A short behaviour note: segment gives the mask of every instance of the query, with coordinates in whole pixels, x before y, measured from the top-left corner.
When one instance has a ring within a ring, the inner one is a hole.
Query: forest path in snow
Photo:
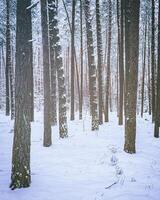
[[[13,136],[13,120],[12,122],[2,114],[0,114],[0,181],[0,200],[10,200],[54,200],[52,199],[60,200],[104,200],[108,199],[127,200],[159,200],[160,192],[160,140],[153,137],[153,126],[150,117],[146,115],[143,120],[138,116],[137,123],[137,153],[132,155],[128,154],[123,151],[124,137],[124,127],[117,125],[118,121],[115,113],[110,113],[110,122],[100,126],[99,131],[93,133],[90,129],[90,118],[87,114],[83,120],[68,121],[69,137],[65,139],[59,139],[58,130],[58,126],[52,127],[52,137],[53,143],[51,147],[43,147],[43,118],[42,113],[36,113],[35,117],[35,121],[32,125],[31,161],[32,183],[30,188],[12,191],[9,189],[11,165],[12,142]]]

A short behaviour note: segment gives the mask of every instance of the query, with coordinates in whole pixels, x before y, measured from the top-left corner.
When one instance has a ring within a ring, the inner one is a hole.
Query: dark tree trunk
[[[89,83],[90,101],[90,106],[92,118],[92,130],[98,130],[99,126],[98,114],[97,107],[97,101],[96,80],[96,69],[94,57],[93,39],[93,35],[91,23],[90,5],[90,0],[85,0],[84,3],[84,8],[85,16],[86,26],[87,44],[88,57],[89,75]]]
[[[10,183],[11,190],[12,189],[24,187],[29,187],[31,181],[30,170],[30,135],[31,131],[30,124],[30,111],[29,107],[30,103],[30,69],[31,68],[27,67],[32,65],[32,53],[31,49],[33,43],[29,42],[32,38],[31,37],[31,10],[26,8],[31,5],[31,1],[27,0],[17,0],[17,12],[16,45],[16,69],[15,73],[16,77],[15,82],[15,113],[14,136],[13,148],[12,163],[11,185]]]
[[[149,115],[151,115],[151,108],[152,110],[151,101],[151,61],[150,63],[151,55],[151,50],[150,35],[150,23],[148,23],[148,103],[149,111]]]
[[[151,78],[152,85],[152,120],[154,123],[155,119],[155,4],[154,0],[152,0],[152,32],[151,47],[151,63],[152,79]]]
[[[123,14],[124,16],[123,12],[124,6],[124,0],[121,0],[121,10],[120,8],[121,12],[119,16],[119,0],[117,0],[117,13],[118,21],[117,19],[118,27],[118,42],[119,52],[118,50],[119,54],[118,53],[119,57],[119,125],[122,125],[123,123],[123,104],[124,88],[124,47],[123,42],[124,44],[123,39],[124,41],[123,37],[124,33],[123,23],[124,19]]]
[[[106,91],[105,106],[105,122],[108,122],[109,120],[109,95],[110,79],[110,69],[111,53],[111,39],[112,29],[111,25],[112,27],[111,21],[112,23],[112,5],[111,0],[109,0],[109,16],[108,31],[108,44],[107,59],[107,74],[106,87]]]
[[[14,94],[14,54],[13,45],[11,49],[11,53],[12,51],[11,56],[12,57],[11,61],[10,76],[10,88],[11,102],[11,119],[14,119],[15,111],[15,101],[14,97],[15,99]]]
[[[73,120],[74,120],[75,116],[74,115],[74,81],[75,71],[75,67],[74,52],[75,54],[74,44],[75,24],[75,9],[76,1],[74,0],[72,0],[72,21],[71,36],[71,114],[70,119]]]
[[[125,47],[127,52],[126,64],[127,70],[127,76],[129,77],[126,77],[127,81],[126,100],[125,123],[125,141],[124,150],[128,153],[135,153],[136,151],[135,145],[136,133],[136,115],[137,95],[137,91],[138,71],[138,64],[139,44],[139,17],[140,1],[138,0],[129,0],[125,2],[125,15],[127,20],[126,21],[125,27],[128,31],[126,33],[127,39]]]
[[[9,116],[10,114],[10,88],[9,86],[10,84],[9,80],[10,76],[10,72],[9,74],[11,67],[11,42],[10,25],[10,7],[9,0],[6,0],[6,6],[7,12],[6,17],[7,15],[6,22],[6,67],[5,71],[6,79],[6,115]]]
[[[57,79],[56,74],[56,70],[55,59],[55,55],[54,38],[54,33],[53,29],[54,25],[53,12],[53,7],[54,1],[52,0],[48,0],[49,20],[49,30],[50,46],[50,59],[51,75],[51,123],[54,125],[58,124],[57,123],[57,103],[56,88],[57,84],[56,83]]]
[[[100,9],[99,0],[96,0],[96,25],[97,29],[96,27],[97,33],[97,44],[98,60],[98,64],[97,62],[98,66],[98,96],[99,98],[98,97],[99,103],[99,124],[103,124],[103,83],[102,72],[103,56],[102,39],[101,28],[100,13]]]
[[[155,122],[154,137],[159,138],[159,134],[160,120],[160,0],[159,1],[159,6],[158,21],[158,58],[157,73],[157,86],[156,101],[156,113]]]
[[[49,58],[49,47],[48,28],[48,24],[47,5],[47,0],[41,0],[41,18],[42,34],[42,38],[43,56],[43,75],[44,93],[44,139],[43,144],[45,147],[49,147],[52,143],[51,132],[51,112],[50,93],[50,77]]]
[[[82,4],[82,0],[80,0],[80,36],[81,34],[80,38],[81,36],[80,43],[80,54],[81,70],[81,87],[80,102],[80,106],[79,115],[79,119],[82,119],[82,115],[83,103],[83,15]]]

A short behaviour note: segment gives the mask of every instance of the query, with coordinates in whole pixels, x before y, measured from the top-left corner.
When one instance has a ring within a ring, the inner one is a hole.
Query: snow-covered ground
[[[160,200],[160,140],[153,137],[153,126],[150,117],[146,116],[142,119],[138,117],[137,124],[137,153],[133,155],[128,154],[123,151],[124,137],[123,127],[118,126],[116,113],[110,114],[110,122],[100,126],[99,132],[90,132],[90,122],[87,114],[84,120],[80,121],[78,119],[73,122],[69,122],[69,137],[66,139],[59,139],[57,126],[52,128],[53,138],[53,145],[48,148],[43,147],[43,125],[42,120],[43,118],[41,113],[36,113],[35,121],[32,125],[31,167],[32,171],[32,183],[30,188],[24,189],[18,189],[13,191],[9,190],[12,151],[13,123],[9,118],[0,113],[0,200],[87,200]]]

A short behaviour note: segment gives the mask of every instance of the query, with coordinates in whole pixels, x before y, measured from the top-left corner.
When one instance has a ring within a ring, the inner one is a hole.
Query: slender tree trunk
[[[49,47],[48,28],[48,24],[47,5],[47,1],[45,0],[41,0],[41,17],[42,35],[42,39],[43,57],[43,75],[44,93],[44,135],[43,144],[45,147],[49,147],[52,143],[51,132],[51,112],[50,93],[50,77],[49,58]]]
[[[10,183],[11,190],[12,189],[24,187],[29,187],[31,181],[30,168],[30,135],[31,131],[30,124],[30,108],[27,106],[30,102],[30,69],[31,68],[27,67],[32,65],[32,54],[31,49],[33,44],[27,41],[31,40],[30,35],[31,37],[31,10],[26,8],[31,4],[31,0],[17,0],[17,12],[16,45],[16,63],[15,96],[15,113],[14,136],[13,148],[12,161],[11,185]]]
[[[90,5],[90,0],[85,0],[84,3],[84,7],[85,17],[86,25],[87,43],[88,58],[89,74],[89,83],[90,101],[90,105],[92,117],[92,130],[98,130],[99,126],[98,114],[97,107],[97,101],[96,84],[96,68],[94,58],[93,38],[93,35],[91,23]]]
[[[119,125],[122,125],[123,123],[123,104],[124,88],[124,47],[123,42],[124,44],[123,39],[124,41],[123,37],[124,33],[123,23],[124,19],[123,14],[124,16],[123,12],[124,6],[124,0],[121,0],[121,4],[120,11],[121,9],[121,13],[119,16],[119,0],[117,0],[117,13],[118,21],[117,19],[118,23],[118,35],[119,57]]]
[[[70,119],[73,120],[74,120],[75,116],[74,115],[74,81],[75,71],[75,67],[74,52],[75,54],[74,50],[75,52],[74,47],[74,36],[75,32],[74,34],[75,30],[75,9],[76,1],[74,0],[72,0],[72,21],[71,36],[71,114]]]
[[[6,76],[6,115],[9,116],[10,114],[10,88],[9,86],[10,84],[9,80],[10,76],[10,72],[9,74],[11,67],[11,42],[10,25],[10,7],[9,0],[6,0],[7,17],[6,20],[6,68],[5,72]]]
[[[139,17],[140,1],[138,0],[128,0],[124,3],[126,4],[125,10],[126,22],[125,27],[128,31],[126,33],[127,39],[125,47],[127,52],[126,64],[127,68],[127,80],[126,101],[125,122],[125,141],[124,150],[128,153],[135,153],[136,151],[135,145],[136,133],[136,115],[137,95],[137,91],[138,71],[138,64],[139,44]]]
[[[155,4],[154,0],[152,0],[152,32],[151,47],[151,63],[152,79],[151,78],[152,85],[152,120],[154,123],[155,115]]]
[[[159,6],[158,21],[158,58],[157,73],[157,86],[156,101],[156,113],[155,124],[154,133],[154,137],[159,138],[159,134],[160,120],[160,0],[159,1]]]
[[[52,0],[48,0],[49,22],[49,30],[50,46],[50,59],[51,75],[51,123],[54,125],[58,124],[57,123],[57,104],[56,87],[56,80],[57,82],[56,72],[55,57],[54,40],[54,34],[53,30],[54,24],[53,17],[53,7],[54,1]]]
[[[144,108],[144,92],[145,78],[146,64],[146,43],[147,29],[147,15],[146,18],[145,26],[144,35],[144,42],[143,57],[143,61],[142,76],[142,81],[141,96],[141,117],[143,117],[143,114],[144,110],[143,112]]]
[[[80,36],[81,34],[80,38],[81,36],[80,43],[80,55],[81,71],[81,87],[80,102],[80,106],[79,115],[79,119],[82,119],[83,101],[83,15],[82,4],[82,0],[80,0]]]
[[[11,61],[10,76],[10,86],[11,100],[11,119],[14,119],[15,111],[15,106],[14,91],[14,80],[13,82],[14,78],[14,54],[13,45],[11,49],[11,53],[12,51],[11,56],[12,57]]]
[[[107,60],[107,74],[106,87],[106,91],[105,106],[105,122],[108,122],[109,120],[109,95],[110,79],[110,69],[111,53],[111,39],[112,31],[111,33],[112,29],[111,25],[112,19],[112,5],[111,0],[109,0],[109,17],[108,32],[108,45]]]
[[[10,22],[10,1],[8,0],[6,0],[7,15],[7,19],[6,36],[6,71],[8,74],[7,79],[9,80],[6,80],[6,84],[8,88],[7,87],[6,93],[10,96],[6,97],[6,113],[10,112],[10,108],[11,110],[11,119],[15,118],[14,117],[14,101],[13,84],[13,71],[12,66],[13,68],[12,62],[11,45],[11,39]],[[7,82],[9,81],[9,86]],[[8,92],[9,90],[9,94]],[[8,106],[9,104],[9,108]]]
[[[102,39],[101,29],[100,14],[100,9],[99,0],[96,0],[96,25],[97,29],[96,27],[97,33],[97,44],[98,60],[98,64],[97,62],[98,66],[98,95],[99,99],[98,97],[99,103],[99,124],[103,124],[103,84],[102,71],[103,65],[102,67],[103,63],[103,56]]]
[[[151,105],[151,74],[150,76],[151,72],[151,64],[150,60],[151,56],[151,52],[150,37],[150,25],[148,22],[148,103],[149,111],[149,115],[151,115],[151,108],[152,110]]]

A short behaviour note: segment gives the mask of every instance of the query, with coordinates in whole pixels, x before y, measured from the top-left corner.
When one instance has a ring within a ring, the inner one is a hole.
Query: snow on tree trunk
[[[53,32],[54,37],[53,38],[55,53],[55,64],[57,68],[58,84],[59,108],[59,134],[61,138],[67,137],[68,136],[67,119],[67,115],[66,94],[65,80],[64,73],[62,58],[61,53],[62,55],[60,41],[58,24],[57,15],[58,14],[57,12],[58,6],[57,8],[56,0],[53,0],[53,11],[52,9],[53,15],[53,19],[54,23]]]
[[[102,69],[103,58],[102,41],[101,27],[100,14],[100,9],[99,0],[96,0],[96,16],[97,32],[97,44],[98,60],[98,94],[99,100],[98,98],[99,102],[99,124],[102,124],[103,122],[103,86]]]
[[[56,88],[57,84],[56,83],[57,79],[56,72],[57,68],[56,70],[55,57],[54,40],[54,33],[53,26],[54,28],[53,9],[53,5],[54,1],[52,0],[48,0],[49,19],[49,29],[50,45],[50,57],[51,73],[51,123],[54,125],[58,124],[57,123],[57,103]]]
[[[10,183],[11,190],[12,189],[24,187],[29,187],[31,181],[30,168],[30,135],[31,131],[30,122],[30,110],[28,106],[30,102],[30,69],[28,66],[32,65],[32,52],[31,54],[32,43],[28,42],[31,38],[30,39],[31,33],[31,11],[26,9],[32,2],[28,0],[17,0],[17,17],[16,40],[16,63],[15,76],[16,74],[15,83],[15,113],[14,136],[12,161],[11,185]]]
[[[96,68],[94,58],[93,38],[93,35],[91,23],[91,17],[92,19],[90,12],[90,0],[85,0],[84,3],[84,8],[85,16],[86,26],[87,44],[88,57],[89,75],[89,86],[90,100],[90,104],[92,119],[92,130],[98,130],[99,126],[98,114],[97,107],[97,94],[96,87],[97,89],[96,76]]]

